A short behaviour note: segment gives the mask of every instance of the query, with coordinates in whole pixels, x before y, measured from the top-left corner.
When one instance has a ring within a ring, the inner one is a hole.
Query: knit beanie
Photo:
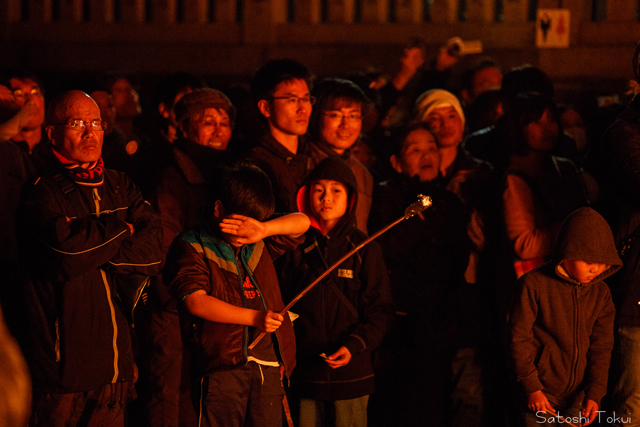
[[[208,108],[221,109],[225,111],[229,117],[232,128],[235,120],[236,110],[229,99],[221,92],[215,89],[209,88],[199,88],[183,96],[175,105],[174,110],[176,117],[176,121],[182,125],[185,121],[194,119],[197,115],[202,113]]]
[[[415,119],[421,121],[425,121],[430,112],[435,109],[445,107],[453,107],[458,113],[462,122],[463,129],[465,125],[465,118],[463,110],[459,101],[455,95],[443,89],[432,89],[421,94],[417,100],[415,106]]]

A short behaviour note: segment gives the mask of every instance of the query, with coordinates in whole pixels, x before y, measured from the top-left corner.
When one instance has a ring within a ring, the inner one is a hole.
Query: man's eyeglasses
[[[317,99],[313,96],[305,97],[299,97],[295,96],[291,96],[275,97],[271,97],[272,100],[279,99],[286,100],[286,103],[290,105],[298,104],[300,103],[305,104],[314,105]]]
[[[27,91],[23,91],[22,89],[13,89],[12,91],[14,95],[15,98],[18,99],[24,98],[27,94],[29,94],[33,96],[42,96],[42,92],[40,88],[36,86],[31,89]]]
[[[332,120],[338,122],[342,122],[343,118],[347,123],[356,123],[362,121],[363,117],[362,115],[356,114],[343,115],[343,114],[335,112],[331,112],[333,113],[324,113],[324,115],[328,117]]]
[[[69,121],[65,123],[56,123],[52,125],[64,125],[69,127],[69,129],[76,131],[84,131],[88,127],[95,131],[104,131],[107,127],[107,122],[97,119],[90,122],[87,122],[80,119],[69,119]]]

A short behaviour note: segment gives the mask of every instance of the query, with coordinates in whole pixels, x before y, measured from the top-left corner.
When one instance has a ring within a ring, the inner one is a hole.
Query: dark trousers
[[[136,386],[139,398],[130,407],[130,419],[136,426],[187,427],[197,425],[191,397],[191,384],[189,372],[189,356],[183,347],[176,301],[169,296],[164,285],[156,280],[148,289],[148,301],[136,315],[136,330],[140,349],[137,361],[140,368],[140,378]]]
[[[245,365],[226,371],[215,372],[204,377],[195,386],[192,393],[196,410],[200,420],[199,427],[282,427],[282,404],[284,396],[284,390],[281,383],[279,367],[261,366],[254,362],[250,362]]]
[[[108,384],[103,387],[85,392],[58,394],[33,393],[33,411],[29,425],[33,427],[64,427],[68,426],[83,427],[120,427],[124,426],[126,402],[130,399],[130,383],[126,383],[121,383]]]

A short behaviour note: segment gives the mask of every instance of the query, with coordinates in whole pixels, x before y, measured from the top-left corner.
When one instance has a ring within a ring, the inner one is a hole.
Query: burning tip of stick
[[[405,211],[405,216],[404,214],[405,220],[423,211],[432,205],[433,201],[432,201],[431,197],[420,194],[418,196],[418,200],[408,207]]]

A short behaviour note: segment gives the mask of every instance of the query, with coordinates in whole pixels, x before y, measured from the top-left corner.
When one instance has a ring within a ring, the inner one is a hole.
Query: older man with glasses
[[[129,331],[133,307],[145,277],[157,274],[160,268],[161,227],[159,218],[125,174],[104,168],[101,156],[104,128],[98,106],[85,92],[70,90],[53,100],[48,111],[46,132],[52,144],[52,167],[24,188],[18,215],[18,234],[21,266],[24,270],[25,309],[24,324],[28,326],[25,345],[33,381],[33,411],[30,426],[89,425],[124,426],[125,405],[137,376]]]

